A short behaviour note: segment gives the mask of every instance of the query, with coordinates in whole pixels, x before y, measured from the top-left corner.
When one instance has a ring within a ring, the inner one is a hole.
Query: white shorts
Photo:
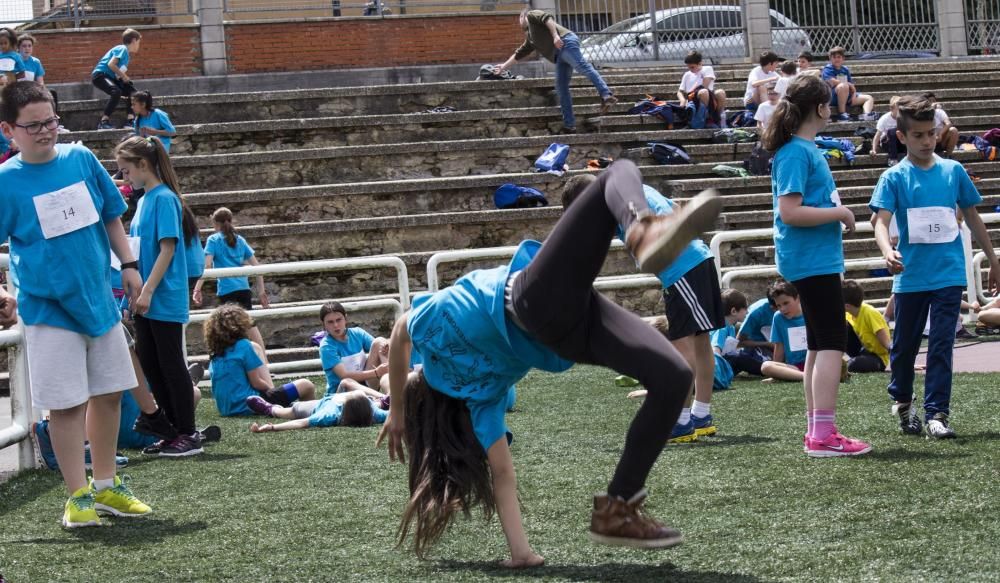
[[[44,325],[28,325],[24,326],[25,348],[33,407],[38,410],[64,410],[83,404],[94,396],[124,391],[136,387],[137,383],[123,328],[119,323],[101,337],[94,338],[61,328]]]

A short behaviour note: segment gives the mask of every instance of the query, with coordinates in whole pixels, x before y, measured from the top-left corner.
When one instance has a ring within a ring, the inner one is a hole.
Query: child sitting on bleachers
[[[252,398],[255,409],[259,407],[264,415],[291,420],[286,422],[274,424],[268,423],[261,425],[255,422],[250,425],[250,432],[257,433],[333,426],[362,427],[384,423],[389,413],[383,406],[388,407],[387,396],[369,388],[358,385],[356,389],[346,388],[338,393],[330,391],[320,400],[299,401],[289,407],[273,406],[263,402],[261,398]]]
[[[748,306],[746,296],[734,288],[722,291],[721,297],[725,313],[726,327],[711,332],[711,341],[714,352],[715,367],[713,388],[717,390],[729,388],[734,376],[743,370],[740,365],[738,342],[735,326],[744,320],[747,316]],[[759,374],[759,362],[756,369]]]
[[[170,153],[171,139],[176,136],[176,130],[167,113],[154,107],[152,95],[146,91],[138,91],[131,96],[131,106],[136,116],[133,127],[135,134],[144,137],[154,136],[161,141],[165,150]]]
[[[759,105],[754,117],[757,123],[757,127],[761,133],[765,130],[777,107],[780,97],[775,87],[769,86],[767,90],[767,101]]]
[[[774,354],[773,359],[762,364],[761,371],[763,376],[783,381],[803,382],[807,349],[805,321],[800,304],[798,291],[792,283],[784,281],[779,281],[772,285],[768,293],[778,310],[773,316],[770,339],[774,346]]]
[[[778,75],[775,71],[777,65],[781,60],[779,56],[772,51],[765,51],[760,55],[759,65],[753,68],[748,77],[743,103],[750,109],[767,101],[766,87],[777,81]]]
[[[248,397],[259,396],[268,403],[287,406],[298,400],[309,400],[315,398],[315,386],[308,379],[299,379],[275,388],[268,367],[263,360],[263,347],[249,340],[247,335],[253,323],[248,314],[239,305],[227,304],[214,310],[204,324],[204,336],[211,355],[210,368],[212,380],[212,390],[219,413],[224,416],[249,415],[260,412],[248,405]]]
[[[851,358],[848,362],[848,371],[854,373],[884,372],[889,363],[889,353],[891,342],[888,324],[880,312],[864,301],[864,291],[856,281],[844,280],[843,288],[846,316],[849,325],[847,355]]]
[[[937,132],[937,144],[936,153],[949,159],[959,140],[959,131],[952,123],[949,117],[937,100],[933,92],[925,92],[922,97],[932,103],[935,109],[934,114],[935,129]]]
[[[872,141],[871,155],[876,155],[883,149],[888,155],[888,166],[892,167],[899,162],[900,154],[905,153],[905,146],[899,140],[896,134],[897,126],[899,96],[893,96],[890,100],[890,112],[883,114],[879,119],[876,125],[876,133]]]
[[[849,69],[844,65],[846,49],[838,46],[831,49],[828,54],[830,63],[822,68],[821,77],[832,89],[831,106],[836,108],[837,113],[832,116],[831,121],[850,121],[850,116],[845,109],[849,106],[862,106],[863,114],[859,119],[870,121],[875,102],[871,96],[858,93]]]
[[[819,69],[813,68],[814,56],[808,51],[803,51],[799,53],[796,61],[798,66],[797,74],[802,75],[811,75],[818,76],[822,73]]]
[[[780,66],[779,71],[781,77],[776,81],[775,90],[778,93],[779,99],[785,96],[789,83],[800,73],[797,64],[793,61],[786,61]]]
[[[689,101],[700,103],[699,107],[705,107],[710,115],[710,122],[720,127],[725,117],[726,94],[724,90],[714,88],[715,78],[715,72],[711,66],[702,65],[702,54],[697,51],[690,51],[683,61],[688,70],[684,74],[680,83],[677,94],[681,108],[686,107]]]

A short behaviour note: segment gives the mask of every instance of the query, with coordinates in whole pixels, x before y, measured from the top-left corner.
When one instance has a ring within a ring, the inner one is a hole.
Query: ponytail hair
[[[819,106],[830,103],[831,97],[831,89],[825,82],[812,75],[799,75],[790,83],[785,96],[781,99],[762,136],[763,147],[772,152],[776,151],[790,141],[792,137],[811,116],[817,115],[816,110]]]
[[[170,161],[169,156],[158,138],[133,136],[120,143],[115,150],[115,156],[137,165],[144,160],[155,172],[160,181],[168,187],[179,199],[182,207],[182,224],[185,243],[198,235],[198,229],[195,216],[181,195],[179,181]]]
[[[237,242],[237,235],[232,223],[233,215],[231,211],[225,207],[221,207],[212,213],[213,223],[219,225],[220,229],[224,236],[227,246],[231,247],[235,247]]]

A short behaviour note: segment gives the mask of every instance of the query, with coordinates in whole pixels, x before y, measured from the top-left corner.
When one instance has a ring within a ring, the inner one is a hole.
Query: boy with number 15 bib
[[[965,256],[955,209],[960,208],[970,229],[990,261],[989,288],[996,289],[1000,268],[988,233],[975,207],[983,200],[962,165],[934,155],[938,134],[933,103],[925,98],[908,96],[899,100],[897,137],[907,148],[907,158],[883,173],[874,191],[870,206],[877,215],[875,238],[891,272],[897,274],[893,284],[896,326],[890,351],[891,379],[887,390],[894,401],[892,409],[904,434],[921,434],[921,421],[912,407],[915,359],[920,348],[924,323],[931,313],[924,400],[926,433],[933,438],[954,438],[949,422],[954,332],[966,281]],[[888,227],[894,215],[900,228],[898,251],[891,245]]]

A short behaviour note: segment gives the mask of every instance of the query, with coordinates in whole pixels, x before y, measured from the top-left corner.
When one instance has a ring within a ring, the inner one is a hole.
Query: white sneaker
[[[943,439],[956,438],[956,433],[950,428],[949,424],[948,415],[944,413],[936,413],[931,419],[926,422],[926,431],[929,437]]]

